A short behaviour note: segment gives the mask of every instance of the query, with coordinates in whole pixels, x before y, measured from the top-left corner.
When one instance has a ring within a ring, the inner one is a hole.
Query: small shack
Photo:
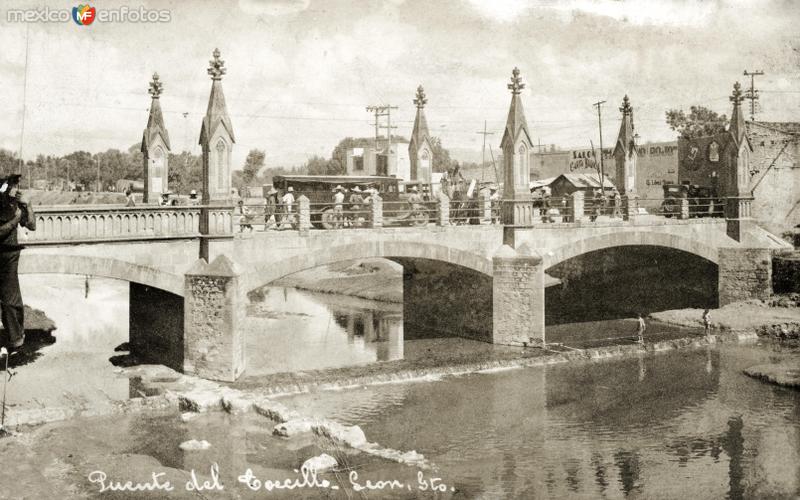
[[[551,196],[556,197],[563,197],[570,196],[577,191],[583,191],[586,197],[592,196],[594,191],[600,189],[599,175],[595,173],[571,173],[560,175],[550,182]],[[609,178],[604,176],[603,190],[607,196],[610,196],[616,188],[613,183]]]

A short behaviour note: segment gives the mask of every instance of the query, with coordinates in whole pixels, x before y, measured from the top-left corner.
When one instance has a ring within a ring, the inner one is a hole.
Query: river
[[[303,412],[361,426],[369,440],[397,450],[417,450],[435,467],[424,475],[439,478],[453,498],[796,498],[800,491],[800,392],[761,383],[742,374],[743,369],[775,357],[774,347],[730,344],[599,362],[585,362],[479,373],[416,383],[397,383],[287,396],[280,401]],[[82,477],[107,462],[108,453],[121,459],[120,472],[156,466],[205,469],[217,461],[229,486],[246,467],[262,473],[285,474],[322,449],[332,452],[316,441],[270,438],[270,423],[256,417],[207,416],[197,422],[183,422],[174,415],[146,415],[123,419],[93,419],[94,444],[84,449],[70,437],[84,423],[50,424],[47,453],[75,453],[74,477]],[[290,369],[311,369],[388,361],[426,353],[402,338],[402,313],[399,306],[269,287],[248,307],[248,376],[273,373]],[[87,397],[78,380],[88,376],[90,387],[114,370],[107,360],[126,330],[127,293],[118,283],[94,280],[86,299],[82,280],[65,281],[51,287],[26,279],[23,290],[30,305],[42,308],[59,326],[56,343],[41,349],[41,357],[23,368],[31,380],[42,366],[49,381],[55,380],[57,368],[63,371],[56,387],[46,390],[42,381],[36,397],[45,401],[71,386],[71,397]],[[418,495],[415,467],[339,452],[339,457],[364,479],[400,479],[416,490],[393,492],[393,496],[413,498]],[[627,334],[627,323],[596,323],[575,328],[583,340]],[[102,391],[112,398],[128,397],[128,381],[111,378]],[[180,451],[176,445],[188,438],[207,439],[213,448],[202,452]],[[348,489],[347,470],[328,478]],[[91,492],[94,486],[83,480],[76,489]],[[379,498],[389,493],[383,489],[365,496]],[[470,340],[447,348],[470,348]],[[131,466],[132,455],[144,461]]]

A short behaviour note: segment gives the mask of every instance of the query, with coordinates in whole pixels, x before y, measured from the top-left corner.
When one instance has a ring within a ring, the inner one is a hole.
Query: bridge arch
[[[22,252],[20,259],[19,274],[72,274],[111,278],[135,283],[159,289],[180,296],[184,296],[184,280],[183,276],[159,270],[152,267],[139,265],[121,260],[94,256],[37,254]]]
[[[420,259],[444,262],[453,265],[467,268],[491,277],[493,266],[491,258],[474,252],[426,242],[402,241],[384,241],[364,242],[330,247],[321,252],[308,252],[264,265],[254,265],[252,270],[242,275],[242,288],[248,292],[266,285],[288,275],[308,269],[348,260],[375,258],[397,258]]]
[[[678,235],[659,232],[643,231],[620,231],[593,236],[573,241],[546,252],[542,255],[545,270],[569,259],[591,252],[615,247],[632,246],[653,246],[669,248],[686,252],[702,258],[715,264],[719,263],[718,249],[697,240]]]

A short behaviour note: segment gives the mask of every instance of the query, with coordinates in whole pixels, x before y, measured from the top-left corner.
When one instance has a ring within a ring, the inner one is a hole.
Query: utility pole
[[[98,193],[102,191],[102,188],[100,178],[100,169],[99,160],[95,155],[94,161],[95,161],[97,177],[97,191]]]
[[[482,168],[482,182],[486,176],[484,175],[485,169],[485,161],[486,139],[487,135],[493,135],[495,132],[487,132],[487,123],[485,119],[484,123],[484,127],[483,131],[478,131],[477,134],[481,134],[483,136],[482,157],[481,170]],[[495,182],[498,182],[498,179],[495,179]]]
[[[388,169],[388,159],[391,152],[391,130],[398,127],[391,125],[391,110],[395,110],[399,107],[390,105],[371,105],[366,107],[366,112],[373,112],[375,116],[375,138],[376,160],[376,167],[377,165],[377,152],[379,137],[379,130],[383,128],[387,129],[387,171]],[[384,116],[387,116],[387,125],[384,126],[380,125],[380,117]]]
[[[751,121],[755,121],[754,117],[756,100],[760,99],[759,98],[758,93],[754,86],[754,77],[764,75],[764,72],[761,70],[750,72],[745,70],[743,74],[745,76],[750,76],[751,81],[751,85],[749,90],[745,94],[745,98],[750,100],[750,109]]]
[[[600,139],[600,185],[601,195],[605,196],[604,183],[604,170],[603,155],[602,132],[601,107],[601,105],[607,101],[599,101],[593,104],[597,109],[598,113],[598,119]]]
[[[17,173],[22,174],[22,167],[24,163],[22,156],[23,150],[25,127],[26,107],[27,85],[28,63],[29,41],[29,24],[26,24],[26,38],[25,61],[25,67],[23,85],[22,117],[21,122],[21,130],[18,160],[19,160]],[[30,190],[32,180],[30,176],[30,166],[28,169],[28,186]]]

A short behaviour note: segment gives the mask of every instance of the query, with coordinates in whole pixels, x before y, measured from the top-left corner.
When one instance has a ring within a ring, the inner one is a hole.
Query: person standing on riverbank
[[[0,318],[5,329],[4,336],[0,341],[0,345],[8,348],[12,353],[20,349],[24,342],[24,310],[19,283],[18,270],[19,257],[23,247],[18,243],[16,226],[20,225],[32,231],[36,229],[34,214],[27,196],[18,190],[20,175],[15,174],[4,178],[0,178]]]
[[[710,336],[711,322],[711,317],[709,309],[705,309],[703,313],[702,318],[704,326],[706,336]]]
[[[638,343],[643,344],[644,342],[643,335],[646,329],[646,323],[644,319],[640,313],[638,316],[638,330],[637,328]]]

